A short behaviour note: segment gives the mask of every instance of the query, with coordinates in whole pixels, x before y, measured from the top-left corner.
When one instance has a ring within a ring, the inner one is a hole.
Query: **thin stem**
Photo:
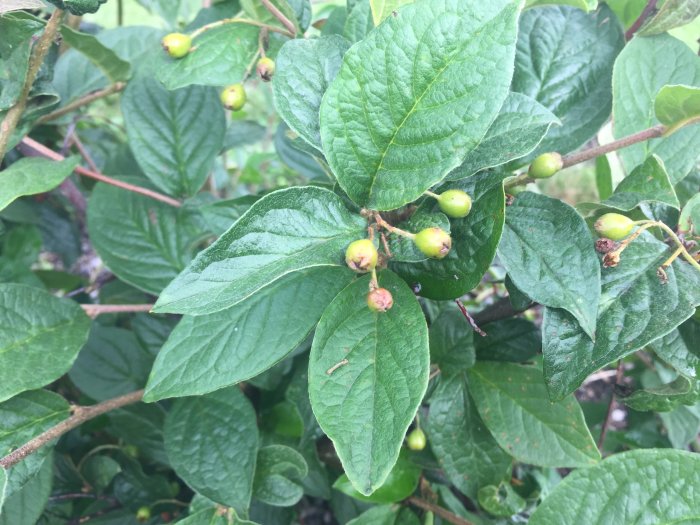
[[[647,4],[642,12],[625,34],[626,41],[629,41],[640,28],[647,19],[652,14],[656,7],[658,0],[649,0]]]
[[[455,302],[460,310],[462,314],[469,323],[473,330],[481,336],[486,337],[487,335],[477,324],[467,310],[463,303],[458,299],[454,299]]]
[[[53,44],[63,19],[65,12],[61,9],[55,9],[47,23],[43,33],[35,45],[29,62],[27,74],[24,84],[17,101],[7,112],[0,126],[0,162],[2,162],[7,151],[10,139],[26,107],[27,100],[31,89],[40,69],[45,57]]]
[[[456,515],[444,508],[417,497],[414,496],[407,498],[406,502],[414,506],[433,513],[444,520],[454,525],[474,525],[473,523]]]
[[[296,28],[292,21],[291,21],[274,5],[268,0],[260,0],[261,2],[270,13],[281,22],[284,27],[290,32],[293,39],[296,35]]]
[[[665,270],[666,269],[671,266],[673,262],[678,256],[682,254],[683,248],[684,247],[678,247],[674,253],[661,265],[661,269]]]
[[[99,169],[89,153],[87,149],[79,138],[76,132],[72,137],[72,141],[78,150],[78,151],[84,160],[88,165],[92,171],[98,172]]]
[[[415,239],[415,234],[403,230],[395,227],[391,225],[384,220],[379,213],[375,212],[374,217],[377,224],[379,226],[394,234],[411,239]]]
[[[63,107],[45,115],[37,120],[37,124],[42,124],[59,118],[97,100],[122,91],[126,87],[126,83],[122,82],[118,82],[101,90],[98,90],[79,98]]]
[[[290,33],[284,29],[266,24],[256,21],[243,18],[235,17],[231,18],[223,19],[207,24],[192,32],[190,36],[192,40],[209,30],[229,24],[238,23],[252,25],[258,27],[267,29],[270,31],[276,32],[293,38],[296,33]]]
[[[423,193],[437,200],[439,200],[440,196],[437,194],[427,190]]]
[[[118,180],[97,172],[79,166],[73,171],[80,175],[98,180],[117,187],[140,194],[165,203],[178,208],[182,205],[180,201],[152,190],[124,182]],[[19,145],[25,155],[41,156],[56,161],[64,160],[64,157],[43,145],[26,136]]]
[[[669,235],[679,249],[681,249],[681,256],[699,271],[700,271],[700,265],[686,249],[682,241],[678,237],[674,231],[664,223],[660,221],[640,221],[636,223],[644,226],[640,229],[646,229],[650,227],[656,226],[660,228]]]
[[[619,360],[615,374],[616,378],[611,392],[611,396],[606,414],[597,445],[598,449],[602,450],[606,435],[611,421],[615,406],[615,385],[620,384],[623,376],[623,365],[622,360]]]
[[[108,412],[140,401],[143,395],[144,390],[138,390],[128,394],[108,400],[92,406],[74,406],[70,417],[47,430],[4,457],[0,459],[0,467],[6,469],[10,468],[45,445],[87,421]]]
[[[153,308],[154,304],[134,304],[112,305],[82,304],[81,306],[87,315],[93,318],[103,314],[120,313],[150,312]]]

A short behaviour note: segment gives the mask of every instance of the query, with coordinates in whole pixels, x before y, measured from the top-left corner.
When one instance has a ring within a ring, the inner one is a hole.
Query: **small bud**
[[[424,229],[415,235],[414,241],[419,250],[428,257],[436,259],[443,259],[450,251],[452,242],[449,234],[440,228],[434,227]]]
[[[137,522],[142,523],[146,523],[151,517],[151,513],[150,508],[146,506],[142,506],[137,510],[136,514],[136,518]]]
[[[181,58],[187,55],[191,49],[192,41],[190,36],[182,33],[170,33],[162,39],[161,44],[164,50],[173,58]]]
[[[365,273],[375,269],[378,261],[378,252],[372,241],[368,239],[361,239],[351,243],[346,250],[345,259],[347,264],[350,269],[358,273]]]
[[[605,254],[617,248],[618,244],[614,241],[610,239],[606,238],[602,238],[595,241],[595,248],[598,253]]]
[[[465,192],[458,189],[454,189],[452,190],[448,190],[439,195],[438,202],[441,211],[451,218],[461,218],[465,217],[469,214],[472,207],[472,198]]]
[[[370,291],[367,297],[367,304],[371,311],[378,312],[385,312],[393,307],[393,298],[391,293],[386,288],[377,288],[371,291]]]
[[[538,179],[542,179],[551,177],[563,168],[563,160],[561,154],[554,152],[546,153],[539,156],[532,162],[527,173],[533,178]]]
[[[610,267],[615,267],[619,264],[620,260],[620,254],[616,251],[611,251],[613,252],[606,253],[603,259],[603,266],[607,268]]]
[[[261,79],[266,82],[269,82],[272,78],[275,72],[275,62],[268,57],[262,57],[257,63],[256,70]]]
[[[225,108],[234,111],[242,109],[246,102],[247,96],[243,85],[239,83],[227,87],[220,93],[220,99]]]
[[[608,238],[614,241],[620,241],[629,235],[634,227],[634,221],[623,215],[616,213],[607,213],[598,218],[594,226],[596,231],[600,237]]]
[[[420,451],[424,449],[426,445],[427,440],[425,434],[422,429],[416,428],[411,432],[410,432],[406,439],[408,448],[415,451]]]

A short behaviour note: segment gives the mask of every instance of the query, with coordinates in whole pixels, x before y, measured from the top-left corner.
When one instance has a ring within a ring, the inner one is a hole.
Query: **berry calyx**
[[[465,192],[458,189],[451,189],[453,190],[448,190],[439,195],[438,202],[441,211],[451,218],[461,218],[465,217],[470,213],[472,206],[472,198]]]
[[[269,82],[272,78],[275,72],[275,62],[271,58],[267,57],[263,57],[258,60],[256,67],[256,70],[261,79],[266,82]]]
[[[151,519],[151,513],[150,508],[146,506],[142,506],[137,510],[136,515],[136,520],[140,523],[144,523]]]
[[[370,309],[375,312],[385,312],[393,307],[393,296],[386,288],[375,288],[368,293],[367,300],[367,304]]]
[[[240,82],[227,87],[220,93],[220,99],[225,108],[234,111],[238,111],[242,109],[246,103],[247,97],[244,87]]]
[[[622,240],[630,234],[635,225],[634,221],[623,215],[616,213],[607,213],[598,218],[598,219],[595,223],[594,227],[599,236],[616,241]]]
[[[450,252],[452,241],[450,235],[442,229],[435,227],[424,229],[414,236],[414,241],[419,250],[425,255],[431,258],[438,259],[444,258]]]
[[[416,428],[411,432],[409,433],[406,439],[407,445],[409,449],[416,451],[420,451],[424,449],[427,441],[425,433],[420,428]]]
[[[531,164],[528,171],[529,176],[536,179],[542,179],[551,177],[563,168],[563,161],[562,157],[559,153],[554,152],[543,154],[537,157]]]
[[[162,39],[161,44],[164,50],[173,58],[181,58],[187,55],[191,49],[192,41],[190,36],[182,33],[170,33]]]
[[[375,269],[378,261],[378,252],[372,241],[368,239],[361,239],[351,243],[346,250],[345,257],[346,263],[350,269],[358,273],[365,273]]]

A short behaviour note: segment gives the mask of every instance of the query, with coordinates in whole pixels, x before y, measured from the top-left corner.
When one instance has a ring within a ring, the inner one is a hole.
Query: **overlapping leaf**
[[[73,171],[80,161],[76,156],[59,162],[53,161],[41,158],[24,158],[14,163],[0,173],[0,211],[21,196],[37,194],[52,190],[65,180]]]

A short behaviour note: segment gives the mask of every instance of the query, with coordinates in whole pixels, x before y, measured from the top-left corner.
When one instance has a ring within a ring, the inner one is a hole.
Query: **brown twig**
[[[67,419],[50,428],[4,457],[0,459],[0,467],[7,470],[48,443],[79,426],[83,423],[105,413],[140,401],[143,395],[144,390],[138,390],[122,396],[107,400],[93,406],[77,406],[73,407],[71,416]]]
[[[126,83],[122,82],[119,82],[100,90],[95,91],[75,100],[63,107],[45,115],[37,120],[37,124],[42,124],[54,120],[74,111],[97,100],[122,91],[126,87]]]
[[[657,125],[652,127],[604,145],[589,148],[563,157],[563,169],[617,150],[622,149],[634,144],[663,136],[666,131],[666,126],[662,125]]]
[[[658,0],[649,0],[647,4],[642,12],[629,29],[626,31],[625,36],[626,41],[631,40],[634,35],[641,27],[647,19],[655,11]]]
[[[427,511],[433,512],[435,515],[454,525],[474,525],[472,522],[460,517],[444,508],[417,497],[413,496],[406,500],[409,504]]]
[[[0,162],[2,162],[7,151],[10,139],[26,107],[27,100],[34,82],[37,76],[45,57],[53,44],[63,19],[64,13],[63,9],[55,9],[45,27],[44,31],[36,43],[33,50],[29,63],[25,81],[16,103],[8,110],[0,126]]]
[[[165,203],[175,207],[179,207],[183,204],[177,200],[165,195],[152,190],[131,184],[112,178],[100,173],[79,166],[73,171],[80,175],[98,180],[105,183],[130,191],[134,192]],[[56,161],[64,160],[64,157],[29,137],[25,137],[20,144],[20,148],[25,155],[36,156],[41,156]]]
[[[455,302],[463,315],[469,323],[474,331],[483,337],[486,337],[487,335],[478,325],[469,313],[463,303],[458,299],[454,299]]]
[[[615,382],[612,386],[610,400],[599,438],[597,443],[598,449],[602,451],[602,449],[612,417],[615,406],[615,386],[621,383],[623,375],[623,365],[622,360],[618,361],[615,377]]]
[[[103,314],[118,313],[150,312],[154,305],[152,304],[133,304],[111,305],[87,304],[80,305],[87,315],[93,318]]]
[[[296,28],[294,24],[275,6],[268,0],[260,0],[261,2],[270,13],[281,22],[284,27],[290,32],[293,38],[296,36]]]
[[[95,172],[99,172],[99,169],[93,159],[76,133],[74,133],[72,137],[71,141],[76,147],[81,156],[88,165],[91,170]]]

